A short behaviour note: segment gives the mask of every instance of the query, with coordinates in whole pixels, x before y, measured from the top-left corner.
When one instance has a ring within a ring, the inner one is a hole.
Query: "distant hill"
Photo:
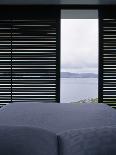
[[[93,73],[75,73],[65,72],[61,72],[61,78],[98,78],[98,75]]]

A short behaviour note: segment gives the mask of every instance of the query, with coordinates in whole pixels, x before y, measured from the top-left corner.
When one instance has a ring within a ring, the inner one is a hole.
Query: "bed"
[[[105,104],[80,104],[50,103],[28,102],[19,102],[17,103],[13,103],[3,107],[0,110],[0,149],[1,155],[116,155],[116,110],[112,108]]]

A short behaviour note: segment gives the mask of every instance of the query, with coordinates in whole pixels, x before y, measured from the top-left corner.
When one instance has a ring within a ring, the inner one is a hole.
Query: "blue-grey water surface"
[[[80,100],[82,99],[97,98],[98,96],[98,79],[96,78],[61,78],[61,102],[67,103],[71,102],[75,102]]]

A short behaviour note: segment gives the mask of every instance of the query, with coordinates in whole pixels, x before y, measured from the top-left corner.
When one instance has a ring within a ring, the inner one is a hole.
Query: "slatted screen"
[[[11,101],[11,73],[10,75],[11,71],[11,22],[8,20],[1,20],[0,23],[0,103],[6,103]]]
[[[12,46],[12,75],[13,73],[12,80],[12,101],[44,100],[51,101],[56,101],[56,36],[56,26],[57,22],[54,18],[54,20],[49,20],[45,19],[43,20],[13,20],[13,25]]]
[[[100,102],[106,103],[112,106],[112,107],[116,107],[116,14],[114,9],[114,11],[111,9],[107,9],[109,10],[101,10],[100,15],[100,73],[99,77],[100,81],[99,86],[100,90],[99,95],[100,98]]]
[[[0,75],[1,73],[0,80],[0,103],[6,102],[29,101],[57,102],[59,102],[60,97],[59,96],[59,80],[60,82],[59,75],[60,71],[59,60],[60,51],[59,44],[60,40],[59,39],[60,29],[58,11],[56,10],[52,11],[50,9],[46,11],[35,9],[35,11],[27,10],[23,9],[23,13],[19,10],[11,13],[11,19],[5,20],[6,21],[0,20]]]

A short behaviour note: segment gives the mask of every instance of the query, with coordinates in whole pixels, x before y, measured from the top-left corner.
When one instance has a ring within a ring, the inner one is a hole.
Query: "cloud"
[[[98,19],[62,19],[61,22],[61,65],[62,69],[66,69],[77,70],[82,69],[83,72],[87,70],[93,70],[94,72],[94,68],[96,71],[98,67]]]

